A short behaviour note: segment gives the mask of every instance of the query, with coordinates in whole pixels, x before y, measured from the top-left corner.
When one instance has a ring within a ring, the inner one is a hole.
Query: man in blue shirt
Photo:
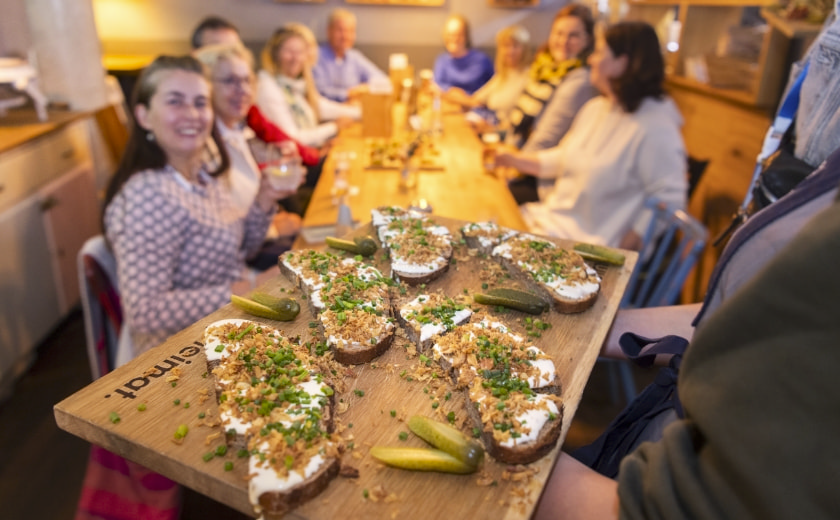
[[[321,95],[335,101],[344,102],[362,92],[371,79],[378,77],[387,78],[386,74],[361,53],[353,48],[355,42],[357,21],[354,14],[344,9],[335,9],[330,14],[327,30],[327,44],[321,46],[318,62],[313,70],[313,75],[316,86]]]

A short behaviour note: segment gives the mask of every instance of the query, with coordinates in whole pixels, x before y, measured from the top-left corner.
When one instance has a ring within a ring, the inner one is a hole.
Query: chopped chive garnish
[[[179,440],[184,438],[187,434],[189,430],[188,426],[185,424],[180,424],[177,428],[174,434],[174,438]]]
[[[252,323],[243,331],[238,334],[235,338],[236,340],[240,340],[244,338],[244,336],[253,330],[253,329],[255,325]]]

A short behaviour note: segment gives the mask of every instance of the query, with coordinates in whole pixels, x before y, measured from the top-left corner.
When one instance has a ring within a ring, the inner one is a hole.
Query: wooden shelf
[[[345,0],[346,3],[353,4],[369,4],[384,5],[407,6],[440,6],[444,4],[444,0]]]
[[[532,7],[536,7],[540,5],[540,0],[488,0],[488,5],[492,7],[505,8],[515,8]]]
[[[742,76],[733,75],[717,61],[717,67],[713,70],[719,77],[723,73],[729,73],[730,78],[743,77],[743,88],[721,88],[695,80],[689,72],[687,64],[688,60],[697,60],[707,64],[707,69],[716,65],[709,64],[711,56],[717,55],[718,42],[734,27],[740,27],[744,8],[775,6],[775,0],[630,0],[627,19],[646,21],[655,27],[664,45],[668,43],[672,28],[679,27],[678,46],[666,55],[669,81],[697,91],[756,107],[773,107],[781,93],[785,71],[785,60],[791,40],[791,30],[783,31],[768,21],[768,29],[760,37],[760,49],[755,61],[755,68]],[[730,60],[722,63],[731,64],[736,60]],[[707,75],[714,79],[712,70]]]
[[[687,77],[672,75],[666,80],[671,83],[678,86],[691,89],[706,94],[726,99],[747,105],[754,105],[754,98],[753,94],[747,91],[743,90],[713,87],[709,85]]]
[[[789,20],[782,17],[771,8],[762,8],[760,11],[761,16],[773,27],[789,38],[807,38],[816,36],[820,31],[822,27],[822,23],[814,23],[802,20]]]

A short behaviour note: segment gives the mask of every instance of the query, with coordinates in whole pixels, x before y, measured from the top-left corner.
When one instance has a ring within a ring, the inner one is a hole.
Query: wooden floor
[[[46,519],[72,519],[84,475],[89,444],[59,429],[55,424],[52,408],[54,404],[90,382],[90,372],[86,355],[84,330],[81,313],[76,311],[39,347],[37,359],[27,373],[18,381],[10,398],[0,404],[0,488],[3,520]],[[594,369],[563,449],[569,450],[593,440],[623,406],[621,399],[612,399],[608,366],[598,364]],[[243,519],[247,517],[208,498],[185,489],[181,519]],[[637,382],[641,387],[651,375],[637,370]]]

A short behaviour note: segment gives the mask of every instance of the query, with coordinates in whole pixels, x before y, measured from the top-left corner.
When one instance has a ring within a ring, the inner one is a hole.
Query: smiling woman
[[[261,245],[275,207],[276,193],[266,192],[265,196],[255,198],[245,218],[235,205],[229,188],[219,177],[230,165],[229,157],[214,125],[210,83],[204,78],[202,65],[192,57],[164,57],[156,59],[139,78],[133,101],[135,120],[124,157],[108,188],[104,218],[105,233],[116,257],[118,278],[126,325],[130,331],[135,355],[155,346],[162,340],[220,307],[227,302],[244,266],[244,260]],[[218,152],[215,167],[207,167],[207,142],[213,142]]]
[[[259,107],[266,117],[293,138],[308,146],[320,147],[337,134],[338,130],[348,126],[362,115],[359,107],[333,101],[320,95],[315,86],[312,73],[312,50],[303,32],[287,26],[276,31],[263,48],[261,58],[262,70],[258,73],[256,100]]]

